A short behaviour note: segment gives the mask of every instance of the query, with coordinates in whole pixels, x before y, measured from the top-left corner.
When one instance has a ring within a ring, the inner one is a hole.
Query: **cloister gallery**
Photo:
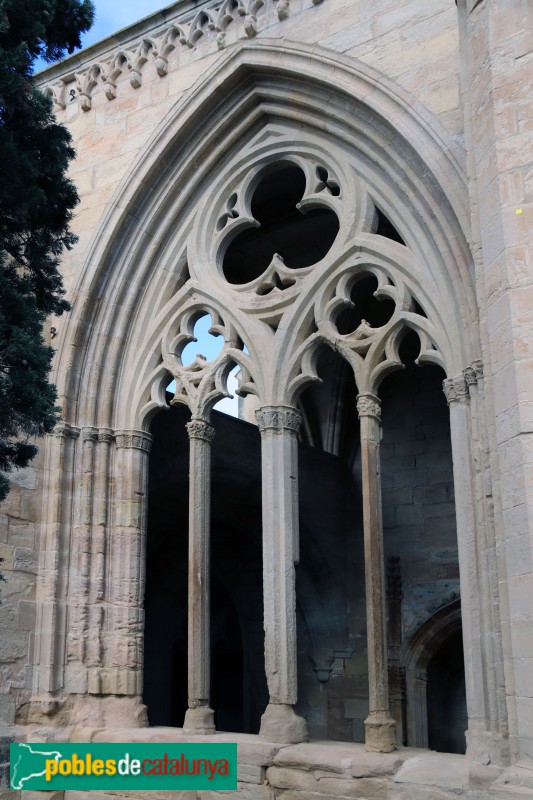
[[[81,198],[74,226],[80,241],[65,258],[63,272],[72,311],[51,323],[62,420],[31,466],[16,475],[1,518],[4,565],[0,709],[6,741],[238,741],[240,798],[254,800],[523,798],[533,796],[532,447],[532,203],[533,5],[525,0],[181,0],[171,6],[43,71],[36,80],[73,136],[77,157],[71,170]],[[238,413],[231,417],[217,406],[237,382]],[[202,322],[210,331],[193,357],[184,356]],[[208,800],[213,792],[185,793]]]

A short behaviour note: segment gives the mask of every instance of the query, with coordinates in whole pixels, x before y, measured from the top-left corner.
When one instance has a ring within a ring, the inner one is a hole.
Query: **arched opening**
[[[460,600],[456,599],[435,610],[406,640],[401,652],[400,659],[405,679],[406,745],[418,747],[427,747],[442,752],[465,753],[466,747],[465,733],[468,726],[466,705],[464,659]]]
[[[150,459],[146,562],[144,668],[143,701],[147,705],[149,724],[154,725],[182,726],[187,705],[187,608],[188,518],[188,455],[189,445],[185,425],[190,419],[190,412],[183,405],[155,416],[150,427],[153,439]]]
[[[298,648],[299,713],[306,717],[310,738],[364,742],[364,720],[368,712],[365,593],[359,440],[359,424],[356,411],[356,388],[351,366],[329,347],[323,346],[318,356],[317,370],[322,382],[309,387],[299,398],[298,405],[303,417],[299,448],[300,562],[296,569],[298,607],[299,611]]]
[[[433,750],[454,753],[465,753],[466,748],[465,733],[468,726],[468,719],[466,709],[466,695],[462,633],[459,629],[453,633],[442,643],[430,660],[427,669],[427,706],[428,728],[428,747]]]
[[[215,431],[212,447],[211,485],[211,699],[217,729],[258,733],[261,715],[268,701],[263,661],[260,459],[258,431],[253,425],[214,411],[210,419]],[[186,426],[191,414],[185,406],[179,405],[154,417],[151,428],[153,440],[150,458],[145,602],[145,644],[143,697],[151,725],[182,726],[187,705],[187,614],[189,443]]]
[[[432,720],[428,707],[414,709],[420,702],[419,694],[426,691],[427,662],[415,673],[407,675],[402,654],[417,631],[426,625],[430,626],[436,610],[459,598],[459,569],[449,412],[442,388],[443,370],[432,365],[418,366],[415,362],[421,347],[418,338],[413,332],[408,332],[402,341],[399,354],[406,368],[390,375],[381,385],[383,437],[381,452],[384,546],[387,569],[389,680],[391,709],[397,723],[397,739],[399,743],[412,746],[429,746],[428,726]],[[458,613],[459,629],[449,641],[447,655],[459,670],[464,688],[464,667],[460,642],[460,613]],[[434,663],[433,680],[436,706],[447,682],[443,674],[442,681],[438,676],[444,665],[442,658]],[[464,728],[462,733],[463,749],[451,749],[447,752],[464,752]],[[446,743],[446,736],[440,735],[440,743],[439,750]],[[435,645],[436,629],[431,629],[432,640]],[[418,688],[415,693],[413,680]]]

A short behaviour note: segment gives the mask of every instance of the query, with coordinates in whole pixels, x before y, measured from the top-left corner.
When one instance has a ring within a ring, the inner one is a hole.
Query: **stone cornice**
[[[279,22],[290,16],[290,0],[208,0],[199,6],[195,2],[181,0],[172,6],[153,15],[78,54],[64,60],[37,75],[35,81],[38,87],[53,99],[56,111],[77,100],[82,111],[90,110],[94,93],[100,91],[110,100],[116,98],[117,82],[122,74],[127,74],[132,88],[137,89],[142,85],[144,65],[153,61],[158,77],[164,77],[169,72],[169,54],[182,47],[190,50],[212,48],[214,40],[218,49],[225,48],[227,31],[234,30],[239,38],[253,38],[268,21],[268,13],[273,10]],[[320,4],[324,0],[310,0],[309,7]]]

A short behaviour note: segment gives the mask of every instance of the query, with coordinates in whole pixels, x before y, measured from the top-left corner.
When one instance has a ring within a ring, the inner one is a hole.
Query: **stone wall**
[[[35,596],[38,567],[39,528],[42,486],[42,459],[39,455],[27,468],[13,472],[10,476],[12,489],[3,504],[0,519],[0,556],[4,559],[0,566],[0,571],[4,579],[0,584],[0,661],[2,665],[0,691],[0,730],[27,720],[27,705],[31,695],[32,683],[32,633],[34,629],[36,612]]]

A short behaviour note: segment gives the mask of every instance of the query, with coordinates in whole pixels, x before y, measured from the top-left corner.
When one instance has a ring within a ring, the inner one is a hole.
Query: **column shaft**
[[[365,722],[365,746],[368,751],[389,752],[395,749],[395,724],[390,714],[389,704],[386,623],[386,604],[384,571],[380,463],[380,444],[381,432],[379,399],[373,394],[358,395],[357,405],[360,421],[365,567],[369,689],[369,715]]]
[[[189,499],[189,553],[188,576],[188,706],[184,723],[184,730],[191,732],[215,733],[214,712],[209,706],[210,692],[210,504],[211,472],[211,444],[215,431],[209,424],[201,420],[193,419],[187,426],[190,443]]]
[[[297,410],[284,407],[267,407],[255,412],[262,438],[263,565],[264,617],[265,641],[265,667],[269,692],[269,704],[261,722],[261,737],[275,741],[296,742],[308,739],[305,721],[294,713],[293,706],[297,700],[297,669],[295,556],[298,552],[298,450],[297,433],[301,423],[301,416]]]

